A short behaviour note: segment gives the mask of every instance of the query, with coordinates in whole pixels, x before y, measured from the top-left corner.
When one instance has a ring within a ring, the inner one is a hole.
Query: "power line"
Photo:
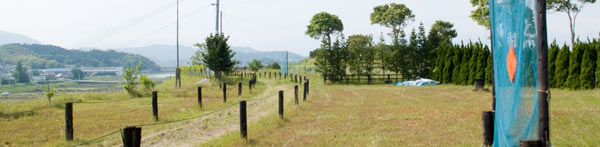
[[[172,1],[158,8],[144,14],[128,21],[120,25],[110,29],[106,31],[91,37],[85,40],[75,44],[71,47],[69,48],[80,48],[88,45],[92,45],[96,43],[112,36],[119,33],[148,19],[167,10],[168,9],[176,5],[176,2]],[[184,2],[186,0],[180,0],[180,2]]]
[[[174,25],[177,22],[175,21],[174,21],[170,23],[162,26],[156,29],[149,33],[145,34],[134,40],[122,45],[118,48],[123,48],[138,42],[139,41],[148,37],[152,36],[152,35],[157,33],[169,27],[170,26]],[[193,12],[187,14],[180,18],[179,17],[179,21],[182,21],[189,17],[194,15],[206,9],[203,9],[211,5],[207,5]]]

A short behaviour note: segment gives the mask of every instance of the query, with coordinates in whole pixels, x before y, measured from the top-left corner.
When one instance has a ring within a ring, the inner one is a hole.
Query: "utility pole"
[[[220,11],[220,21],[219,19],[220,23],[219,21],[220,28],[219,30],[221,35],[222,33],[223,35],[223,13],[224,12]]]
[[[179,62],[179,0],[177,0],[177,8],[176,13],[177,21],[176,38],[177,56],[177,60],[176,75],[176,79],[175,86],[176,88],[180,88],[181,86],[181,77],[180,73],[181,73],[179,66],[180,65]]]
[[[216,4],[212,4],[216,6],[216,25],[215,27],[217,35],[219,32],[219,21],[220,23],[219,18],[219,12],[220,14],[219,5],[219,0],[216,0]]]

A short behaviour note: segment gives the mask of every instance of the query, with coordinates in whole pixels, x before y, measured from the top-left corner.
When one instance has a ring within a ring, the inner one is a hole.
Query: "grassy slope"
[[[249,140],[243,141],[239,136],[239,131],[232,132],[224,136],[205,143],[199,146],[399,146],[478,146],[482,143],[481,112],[491,108],[491,93],[473,92],[472,87],[456,86],[406,87],[386,86],[330,86],[312,85],[310,98],[307,102],[302,104],[300,109],[293,109],[285,113],[286,118],[283,122],[274,114],[257,122],[249,124]],[[600,132],[600,90],[582,91],[554,90],[551,102],[551,129],[553,145],[560,146],[600,146],[600,134],[594,132]]]
[[[75,141],[69,144],[74,144],[88,140],[124,127],[128,125],[132,125],[144,123],[153,123],[150,97],[145,97],[111,103],[89,104],[74,104],[74,127]],[[227,86],[228,92],[228,103],[223,105],[222,96],[222,92],[215,83],[207,83],[199,85],[194,84],[203,78],[198,77],[182,76],[183,83],[181,91],[186,91],[180,93],[172,94],[159,92],[159,113],[160,121],[174,120],[197,115],[216,109],[222,106],[237,102],[240,99],[251,98],[265,89],[265,86],[259,81],[256,89],[253,89],[253,94],[248,94],[247,83],[243,88],[244,93],[241,98],[237,96],[237,86],[231,85]],[[4,118],[0,117],[0,144],[6,145],[49,146],[63,146],[70,143],[65,142],[64,127],[64,109],[60,108],[51,108],[15,118]],[[91,93],[63,94],[59,93],[53,104],[62,107],[65,101],[90,101],[124,99],[130,97],[124,92],[112,92],[110,93]],[[31,101],[16,103],[0,103],[0,112],[5,114],[38,108],[49,104],[45,99]],[[172,78],[157,86],[157,91],[175,91],[173,88],[174,82]],[[196,86],[203,86],[203,99],[204,109],[200,109],[197,105],[196,98]],[[143,134],[151,133],[161,129],[175,126],[170,124],[144,128]],[[108,145],[120,143],[119,135],[116,133],[100,144]]]

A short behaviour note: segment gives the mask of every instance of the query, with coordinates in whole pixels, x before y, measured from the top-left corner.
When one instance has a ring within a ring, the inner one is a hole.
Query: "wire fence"
[[[174,123],[181,122],[198,118],[221,112],[227,109],[235,106],[239,104],[240,103],[234,103],[227,105],[215,110],[209,112],[194,116],[181,119],[165,121],[163,122],[150,123],[133,125],[132,126],[138,127],[142,127],[160,125]],[[123,130],[121,129],[114,131],[87,141],[73,146],[78,146],[90,144],[100,140],[101,139],[119,132]],[[260,98],[250,99],[244,100],[247,101],[256,101],[265,100],[271,98],[277,94],[272,94],[274,95],[270,95]]]
[[[212,111],[197,115],[181,119],[159,122],[142,124],[132,125],[138,127],[151,126],[181,122],[198,118],[210,115],[216,113],[221,112],[227,109],[235,106],[240,103],[233,103],[221,107]],[[30,113],[46,109],[60,107],[57,105],[51,105],[47,106],[38,108],[30,110],[6,114],[0,113],[0,117],[11,117],[18,116],[23,114]],[[93,101],[76,101],[70,103],[79,104],[94,104],[107,103],[120,102],[130,100],[139,99],[141,98],[128,98],[124,99],[111,100]],[[95,138],[88,140],[73,146],[78,146],[87,145],[101,140],[109,136],[123,131],[123,129],[119,129],[114,131],[113,131]],[[261,98],[248,99],[242,100],[247,101],[260,101],[268,99],[273,97],[278,94],[271,94],[273,95],[268,95]],[[167,93],[171,94],[176,93],[186,93],[189,91],[157,91],[160,93]]]

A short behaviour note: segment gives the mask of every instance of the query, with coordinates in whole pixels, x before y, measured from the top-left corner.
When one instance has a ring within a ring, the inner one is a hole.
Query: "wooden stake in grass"
[[[283,107],[284,97],[283,93],[284,94],[283,90],[280,90],[279,93],[279,112],[278,110],[280,118],[283,119],[284,108]]]
[[[484,143],[483,141],[484,146],[492,146],[493,144],[494,123],[494,112],[492,111],[485,111],[482,113],[483,129],[483,135]]]
[[[198,99],[198,104],[200,107],[201,109],[202,107],[202,87],[198,87],[197,89],[198,97],[197,95]]]
[[[294,88],[294,92],[295,96],[294,100],[295,98],[295,105],[299,105],[298,94],[298,85],[295,85]]]
[[[124,128],[122,132],[122,136],[123,146],[126,147],[140,147],[141,143],[141,127],[130,126],[125,128]]]
[[[523,147],[542,147],[543,145],[541,140],[527,140],[523,141],[520,141],[520,145],[518,146]]]
[[[243,139],[247,139],[247,124],[246,107],[246,101],[240,101],[240,130],[241,136]]]
[[[308,88],[307,90],[308,84],[307,82],[304,83],[303,94],[303,101],[306,101],[307,92]]]
[[[227,102],[226,87],[226,83],[223,83],[223,100],[225,104]]]
[[[66,128],[65,133],[67,142],[68,141],[72,141],[74,137],[73,132],[74,132],[73,127],[73,107],[72,102],[68,102],[70,103],[65,103],[65,120]]]
[[[158,96],[157,91],[153,91],[152,94],[152,105],[153,117],[155,121],[158,121],[158,111],[157,96]]]
[[[241,96],[242,94],[242,84],[240,81],[238,84],[238,96]]]

